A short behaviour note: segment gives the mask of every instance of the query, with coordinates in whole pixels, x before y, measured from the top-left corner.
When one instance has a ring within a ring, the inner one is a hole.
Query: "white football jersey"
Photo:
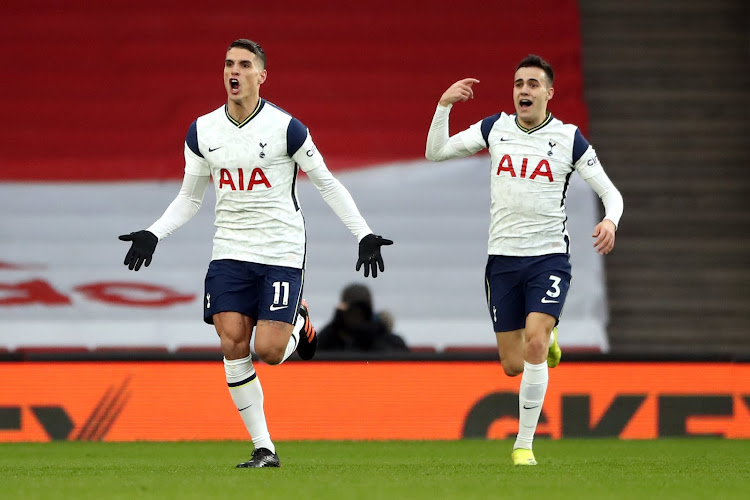
[[[565,124],[549,114],[544,122],[533,129],[526,129],[517,122],[515,116],[503,112],[484,119],[450,138],[453,149],[452,157],[467,156],[488,148],[490,153],[491,217],[489,232],[488,253],[492,255],[521,256],[536,256],[554,253],[569,253],[570,249],[568,232],[566,227],[565,198],[570,177],[575,169],[586,180],[603,171],[594,150],[575,125]],[[447,120],[449,108],[439,106],[434,120]]]
[[[185,143],[186,174],[212,177],[216,195],[215,218],[216,229],[213,247],[212,259],[230,259],[300,268],[304,268],[306,241],[304,222],[297,196],[296,181],[300,163],[305,171],[324,164],[314,145],[306,127],[286,112],[261,98],[258,107],[247,119],[240,124],[230,116],[225,105],[199,118],[191,124]],[[303,153],[306,161],[297,163],[293,157]]]

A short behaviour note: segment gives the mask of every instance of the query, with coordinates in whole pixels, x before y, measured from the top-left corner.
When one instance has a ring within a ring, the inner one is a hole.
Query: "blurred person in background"
[[[409,350],[403,338],[393,332],[394,319],[388,311],[374,312],[371,290],[363,284],[353,283],[345,287],[342,291],[340,301],[335,310],[334,315],[330,322],[320,330],[318,348],[322,351],[384,352],[408,352]]]
[[[556,327],[570,286],[571,276],[569,239],[566,227],[565,198],[570,176],[575,170],[594,189],[604,205],[605,217],[593,228],[594,246],[598,253],[607,254],[613,249],[616,229],[623,210],[623,198],[605,173],[594,150],[575,125],[566,124],[553,117],[546,107],[554,94],[554,73],[552,67],[538,55],[529,55],[516,67],[512,93],[516,114],[498,113],[482,120],[453,136],[449,136],[449,114],[453,104],[474,98],[473,86],[480,81],[470,77],[455,82],[440,97],[427,137],[426,158],[435,161],[466,157],[487,148],[490,154],[491,217],[485,278],[486,297],[504,372],[510,376],[522,375],[519,392],[519,430],[511,456],[514,465],[537,465],[532,446],[548,383],[548,368],[557,366],[561,358]]]
[[[132,242],[123,264],[138,272],[142,265],[149,266],[157,244],[191,219],[198,212],[211,177],[216,191],[215,226],[212,257],[205,280],[204,322],[213,324],[220,339],[227,383],[233,400],[254,444],[252,458],[236,467],[280,467],[280,461],[268,430],[263,405],[264,395],[252,362],[249,343],[253,340],[255,353],[263,361],[272,365],[280,364],[296,351],[302,359],[311,359],[315,354],[317,338],[302,297],[306,249],[305,225],[297,198],[296,179],[299,168],[304,171],[329,205],[360,243],[356,271],[364,267],[364,277],[385,270],[379,247],[393,243],[372,233],[346,188],[331,174],[305,126],[298,120],[260,96],[260,86],[267,80],[266,53],[255,41],[240,39],[230,43],[225,55],[223,74],[227,102],[216,110],[200,117],[190,125],[184,146],[185,172],[180,192],[160,218],[146,229],[119,236],[120,240]]]

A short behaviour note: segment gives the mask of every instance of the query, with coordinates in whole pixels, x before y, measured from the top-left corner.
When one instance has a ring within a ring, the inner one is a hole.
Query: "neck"
[[[538,126],[544,122],[547,118],[548,113],[546,109],[543,115],[526,120],[518,116],[518,123],[522,126],[527,129],[532,129]]]
[[[237,100],[228,99],[227,108],[229,115],[237,121],[241,122],[248,118],[256,109],[261,98],[257,95],[256,96],[245,98],[241,100]]]
[[[530,121],[519,118],[519,123],[525,128],[530,129],[534,128],[539,125],[544,121],[544,117],[539,117],[541,118],[535,118],[531,120]]]

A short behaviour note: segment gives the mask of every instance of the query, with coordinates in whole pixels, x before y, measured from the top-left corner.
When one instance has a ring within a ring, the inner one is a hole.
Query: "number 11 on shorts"
[[[280,305],[287,306],[289,302],[289,282],[280,282],[278,281],[273,283],[274,291],[274,295],[273,304],[278,306]]]

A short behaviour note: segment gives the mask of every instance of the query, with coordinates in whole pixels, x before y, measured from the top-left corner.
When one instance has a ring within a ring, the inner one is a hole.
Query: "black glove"
[[[364,276],[368,277],[371,270],[373,278],[377,278],[378,266],[381,272],[384,271],[384,263],[380,251],[380,247],[384,245],[392,245],[393,241],[385,239],[380,236],[372,234],[367,234],[359,243],[359,257],[356,266],[357,272],[364,264]]]
[[[128,266],[130,270],[138,271],[144,263],[147,268],[150,263],[159,239],[152,233],[145,230],[135,232],[125,235],[120,235],[119,240],[132,242],[131,246],[124,260],[124,265]]]

